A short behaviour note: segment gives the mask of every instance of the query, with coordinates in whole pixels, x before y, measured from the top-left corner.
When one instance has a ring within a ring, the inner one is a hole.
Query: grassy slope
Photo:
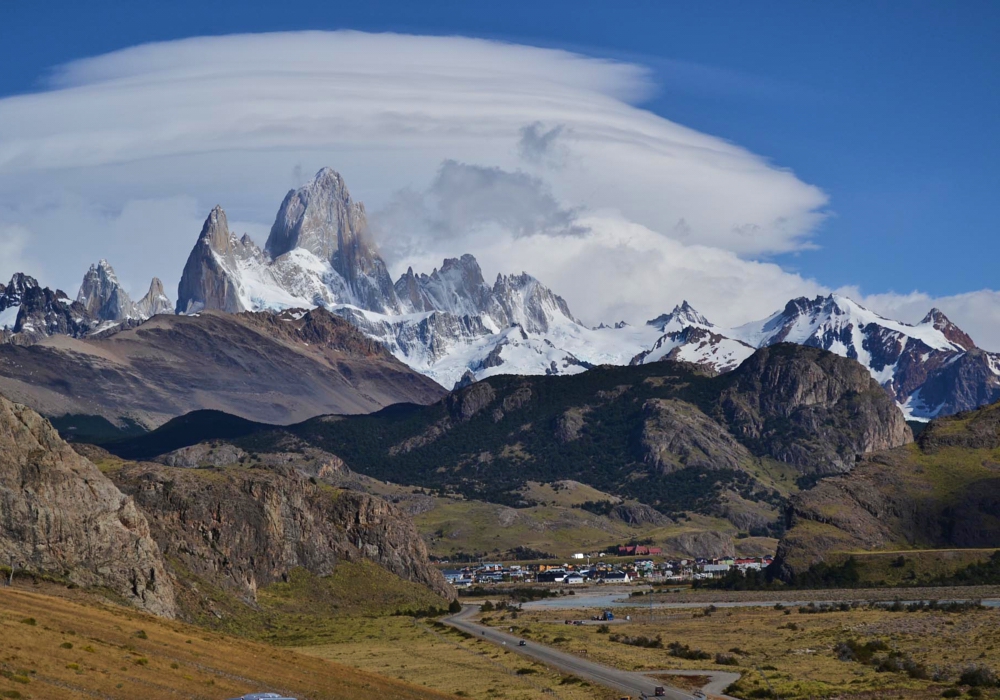
[[[422,688],[292,652],[207,631],[203,629],[112,606],[85,605],[60,598],[7,588],[0,590],[0,667],[5,673],[0,678],[0,697],[72,699],[91,696],[118,700],[184,698],[207,700],[236,696],[254,690],[277,690],[316,700],[349,700],[353,698],[400,698],[427,699],[445,696]]]
[[[618,520],[593,514],[581,509],[556,505],[547,505],[516,509],[478,501],[437,498],[433,508],[414,517],[415,523],[427,542],[431,553],[442,558],[461,552],[468,554],[504,552],[520,546],[548,553],[558,557],[567,557],[576,552],[592,552],[634,540],[641,541],[652,540],[655,545],[666,546],[665,555],[678,553],[670,550],[669,540],[683,535],[709,531],[735,536],[738,532],[729,522],[721,519],[695,515],[688,521],[663,526],[645,525],[628,525]],[[762,548],[772,552],[777,541],[764,538],[749,538],[735,541],[736,547],[751,546],[755,552]]]
[[[997,549],[941,549],[919,550],[908,549],[904,550],[869,552],[847,552],[837,553],[827,558],[829,562],[834,565],[841,563],[852,555],[860,564],[861,583],[892,586],[917,584],[924,580],[930,580],[951,574],[974,563],[985,562]],[[961,595],[961,589],[956,594]]]
[[[287,582],[274,583],[259,590],[257,608],[252,608],[228,593],[192,576],[175,564],[173,569],[190,584],[180,593],[191,596],[191,590],[209,601],[207,606],[189,605],[184,607],[195,612],[195,623],[227,633],[283,646],[317,645],[336,633],[343,617],[375,618],[398,612],[447,607],[447,602],[422,586],[402,579],[369,561],[353,562],[341,561],[329,577],[318,577],[303,569],[293,569]]]
[[[874,494],[894,505],[879,516],[887,531],[887,539],[871,555],[864,552],[871,546],[842,524],[838,526],[838,517],[851,509],[864,516],[864,508],[851,498],[818,500],[815,492],[803,494],[811,512],[809,519],[800,519],[786,535],[790,562],[803,561],[820,551],[825,561],[836,564],[853,555],[862,562],[862,580],[867,583],[907,584],[954,572],[972,562],[986,559],[994,550],[986,546],[1000,542],[1000,512],[996,512],[995,499],[1000,490],[1000,448],[995,447],[995,426],[982,424],[993,419],[998,410],[996,405],[934,421],[926,430],[921,441],[877,455],[858,465],[853,474],[839,480],[862,479],[868,485],[867,498]],[[906,565],[890,566],[903,552]]]

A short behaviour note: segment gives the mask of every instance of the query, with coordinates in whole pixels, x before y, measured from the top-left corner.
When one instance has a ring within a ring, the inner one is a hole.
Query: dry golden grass
[[[771,608],[721,608],[706,616],[701,610],[656,610],[651,621],[648,610],[615,611],[622,617],[631,612],[634,621],[610,624],[607,634],[594,625],[576,626],[564,624],[574,613],[567,611],[525,612],[518,618],[519,634],[573,653],[585,652],[589,659],[627,670],[704,669],[736,670],[744,674],[739,686],[738,697],[763,697],[768,685],[782,698],[791,700],[813,698],[901,698],[921,700],[940,697],[943,690],[953,687],[962,670],[975,663],[1000,671],[1000,610],[992,609],[961,612],[895,612],[862,608],[841,612],[806,614],[795,608],[787,612]],[[873,665],[839,660],[833,648],[838,642],[852,640],[863,642],[877,639],[916,662],[925,665],[930,673],[940,669],[948,675],[948,681],[912,679],[906,673],[877,672]],[[712,654],[710,660],[685,660],[670,655],[666,649],[649,649],[611,641],[612,634],[653,638],[660,636],[665,647],[675,641]],[[736,667],[715,665],[715,653],[734,654],[740,664]],[[982,698],[1000,698],[1000,689],[982,690]]]
[[[358,618],[345,620],[336,642],[304,648],[298,651],[399,679],[414,685],[423,685],[462,697],[519,700],[554,698],[565,700],[608,700],[619,697],[611,691],[564,675],[497,646],[460,633],[442,625],[398,617],[382,617],[368,625]]]
[[[0,698],[67,699],[90,697],[118,700],[183,698],[213,700],[232,697],[255,690],[275,690],[316,700],[349,700],[355,698],[400,698],[425,699],[447,697],[437,692],[295,652],[216,634],[193,626],[164,620],[123,608],[74,602],[63,598],[6,588],[0,590]]]

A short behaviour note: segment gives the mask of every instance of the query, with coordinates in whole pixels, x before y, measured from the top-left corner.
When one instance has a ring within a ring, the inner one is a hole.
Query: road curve
[[[478,609],[474,606],[464,606],[460,612],[442,619],[443,623],[498,645],[505,645],[506,649],[578,677],[613,689],[635,698],[646,696],[653,698],[656,686],[663,686],[667,700],[694,700],[699,696],[665,684],[642,673],[624,671],[597,663],[530,641],[524,647],[518,646],[520,637],[476,623],[469,619]],[[684,671],[685,674],[711,676],[708,692],[724,687],[739,678],[739,674],[727,672],[707,671]],[[727,698],[723,695],[711,695],[710,697]]]

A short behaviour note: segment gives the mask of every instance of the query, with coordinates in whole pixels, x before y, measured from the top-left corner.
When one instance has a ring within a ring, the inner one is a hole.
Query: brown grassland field
[[[51,582],[24,579],[11,588],[0,588],[0,699],[99,698],[108,700],[161,699],[221,700],[253,691],[277,691],[308,700],[472,698],[607,700],[613,693],[559,673],[429,620],[384,613],[402,600],[420,605],[441,600],[424,592],[415,598],[410,584],[386,575],[370,578],[377,567],[342,563],[340,574],[320,587],[301,575],[286,583],[261,589],[258,613],[215,622],[222,631],[166,620],[96,599],[92,594]],[[356,586],[338,585],[339,581],[364,579],[370,595],[361,596]]]
[[[253,690],[276,690],[318,699],[347,700],[354,698],[407,698],[427,700],[446,696],[428,689],[266,645],[225,636],[196,627],[162,619],[116,606],[81,603],[15,588],[0,588],[0,698],[111,698],[115,700],[183,698],[210,700],[234,697]]]
[[[716,668],[741,672],[744,676],[731,692],[739,697],[876,699],[887,698],[924,699],[944,697],[1000,698],[1000,689],[956,686],[963,671],[974,665],[1000,670],[1000,610],[992,608],[957,611],[892,611],[861,606],[844,611],[814,613],[792,608],[756,607],[705,609],[653,609],[615,609],[617,620],[609,624],[566,625],[564,621],[589,616],[593,611],[552,610],[522,611],[514,622],[495,613],[485,614],[487,624],[514,626],[516,631],[526,638],[573,653],[585,653],[588,659],[631,671]],[[836,644],[852,641],[862,644],[875,641],[885,643],[867,662],[839,659]],[[709,659],[687,660],[670,654],[667,648],[674,641],[708,653]],[[917,678],[904,671],[876,670],[875,663],[890,656],[909,664]],[[625,643],[624,638],[659,638],[664,648],[647,648]],[[733,665],[716,665],[716,653],[732,656]],[[632,622],[622,622],[630,613]]]

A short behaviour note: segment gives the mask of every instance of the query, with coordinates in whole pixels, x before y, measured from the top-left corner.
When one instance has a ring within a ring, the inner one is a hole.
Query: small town
[[[687,582],[721,577],[734,569],[744,573],[749,570],[762,570],[772,563],[774,557],[738,558],[733,557],[665,559],[641,558],[660,555],[661,549],[654,547],[624,546],[619,548],[620,555],[613,561],[604,560],[611,555],[604,553],[591,554],[575,553],[571,558],[575,563],[527,563],[523,564],[483,562],[458,568],[443,568],[442,572],[447,582],[459,589],[475,585],[506,583],[529,583],[570,585],[587,583],[606,584],[627,584],[635,582],[652,583]],[[635,556],[631,561],[620,561],[623,556]]]

